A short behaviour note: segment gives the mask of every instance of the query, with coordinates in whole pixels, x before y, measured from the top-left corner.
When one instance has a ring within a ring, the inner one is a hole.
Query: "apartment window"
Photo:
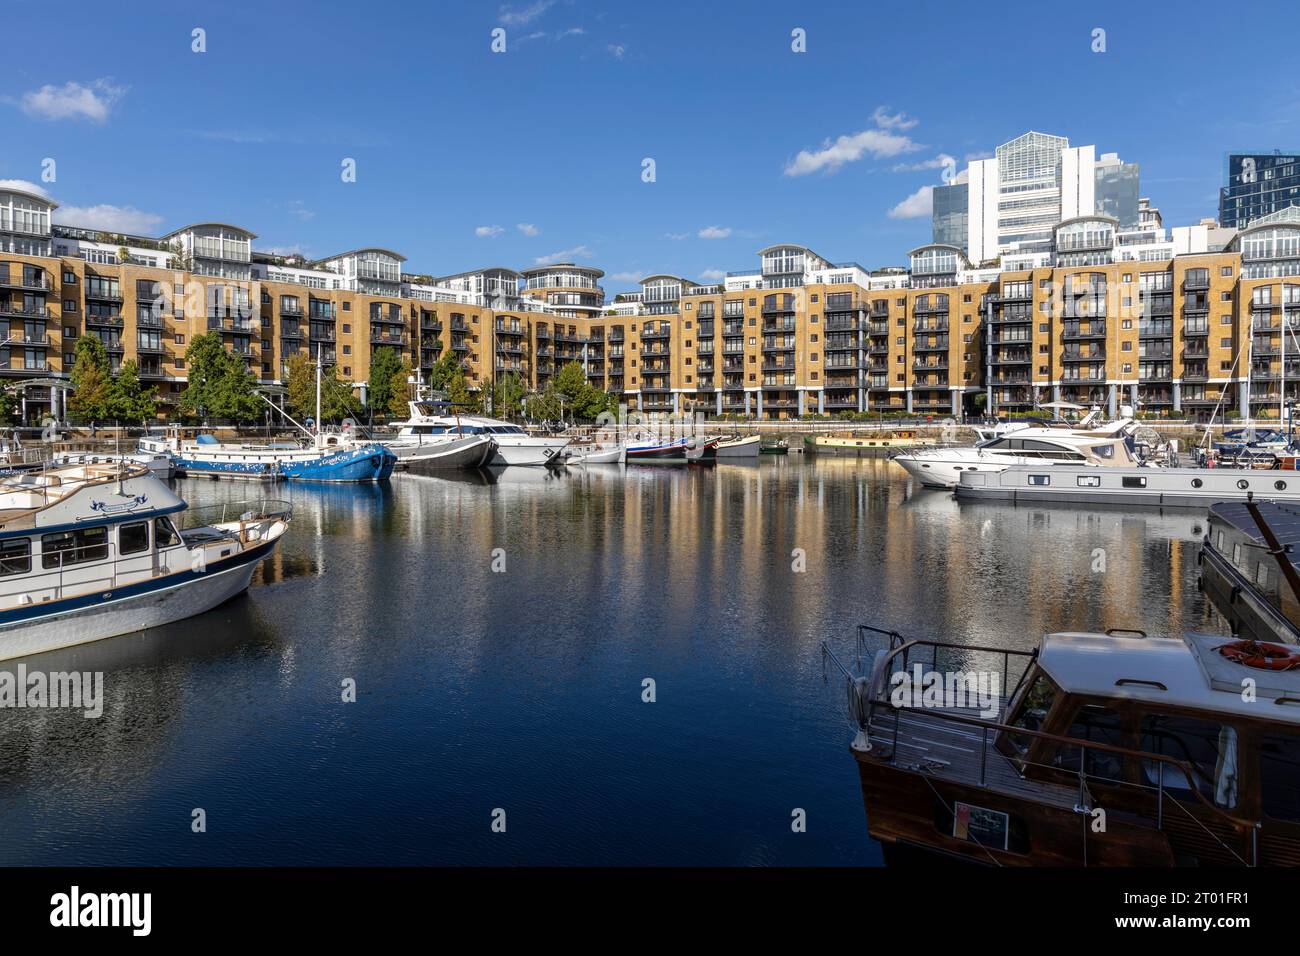
[[[972,323],[972,316],[968,314],[963,316],[963,323]]]
[[[810,303],[817,303],[819,300],[818,294],[810,294]]]
[[[896,322],[897,326],[901,327],[905,327],[906,321],[904,317],[899,317]]]
[[[1232,343],[1231,338],[1221,338],[1220,343],[1220,348],[1230,348]]]
[[[748,320],[748,325],[753,328],[756,324],[756,321],[754,317],[750,317]],[[752,299],[750,304],[753,304]]]
[[[973,335],[969,333],[963,334],[963,342],[966,344],[970,344],[973,340]]]
[[[71,338],[75,336],[76,332],[75,327],[65,325],[63,328],[63,334],[65,338]]]
[[[1231,325],[1232,321],[1232,318],[1230,314],[1222,314],[1221,317],[1221,325]]]
[[[351,333],[350,324],[342,324],[342,332],[345,334]],[[474,340],[477,341],[477,339]]]
[[[1046,289],[1049,287],[1050,279],[1044,278],[1040,279],[1039,286],[1040,289]]]
[[[1049,354],[1049,346],[1046,344],[1040,344],[1039,349],[1039,354]]]
[[[1231,277],[1233,273],[1233,269],[1230,265],[1221,267],[1220,275],[1223,277]]]
[[[1133,328],[1132,319],[1123,319],[1121,323],[1121,328],[1124,330],[1130,330]]]
[[[1232,301],[1232,293],[1230,290],[1221,292],[1221,301],[1227,302]]]
[[[1045,334],[1049,332],[1049,325],[1046,323],[1040,323],[1039,328],[1039,332]]]
[[[350,376],[351,372],[350,367],[345,366],[343,369],[343,376]]]
[[[748,338],[748,343],[751,347],[756,345],[756,338],[752,336]]]
[[[64,353],[63,357],[63,361],[65,369],[70,369],[75,363],[75,353]]]
[[[818,336],[815,332],[810,335],[810,342],[814,342],[814,343],[818,341]]]
[[[751,297],[748,302],[749,306],[752,307],[756,306],[757,301],[756,298]],[[751,325],[753,320],[751,318]]]
[[[343,354],[347,355],[351,354],[351,349],[350,345],[345,344],[343,347]]]
[[[1122,298],[1122,307],[1128,308],[1132,306],[1132,299],[1129,295]]]
[[[185,341],[185,335],[178,333],[174,337],[176,345],[183,345]]]
[[[900,346],[904,346],[906,341],[905,337],[899,336],[896,340],[896,344]]]
[[[1132,279],[1131,273],[1124,273],[1122,276],[1122,283],[1131,283]]]
[[[77,310],[76,306],[77,304],[75,300],[71,299],[65,299],[63,302],[63,311],[66,313],[75,313]]]
[[[1129,363],[1125,363],[1122,368],[1123,372],[1126,374],[1132,373],[1132,365]]]
[[[64,284],[77,284],[77,279],[75,273],[64,269],[62,280]]]
[[[184,369],[184,359],[180,358],[176,358],[174,361],[174,367],[177,369]]]
[[[814,363],[818,362],[819,353],[810,353],[810,362]]]
[[[686,366],[690,366],[692,363],[692,358],[689,356],[687,356],[684,361],[684,362]]]
[[[1128,352],[1132,351],[1132,341],[1124,341],[1121,345],[1121,351]]]
[[[811,324],[817,324],[819,319],[818,314],[812,314],[809,320]]]
[[[810,374],[810,378],[815,381],[818,380],[819,376],[818,372],[812,371]]]
[[[904,297],[896,299],[896,305],[903,308],[906,304],[906,299],[907,298]]]
[[[1220,371],[1231,371],[1232,362],[1225,360],[1220,362]]]
[[[1043,365],[1038,367],[1039,374],[1046,375],[1050,371],[1048,366]]]
[[[351,303],[348,301],[344,301],[342,304],[342,311],[347,312],[351,312]]]
[[[972,296],[968,293],[963,295],[963,303],[970,303],[972,300]]]

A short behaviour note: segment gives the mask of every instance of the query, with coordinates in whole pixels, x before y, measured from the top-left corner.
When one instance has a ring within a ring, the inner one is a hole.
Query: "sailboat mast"
[[[321,377],[322,343],[318,343],[318,357],[316,365],[316,415],[315,420],[316,442],[318,447],[321,430]]]

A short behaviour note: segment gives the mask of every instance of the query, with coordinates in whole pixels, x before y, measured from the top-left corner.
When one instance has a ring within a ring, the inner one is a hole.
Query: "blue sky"
[[[33,39],[8,45],[0,98],[7,133],[0,178],[40,182],[73,221],[158,233],[198,220],[232,221],[259,234],[255,247],[325,255],[368,244],[406,254],[410,271],[447,274],[495,264],[522,268],[559,258],[602,267],[611,294],[656,271],[711,281],[724,271],[755,268],[757,249],[779,241],[808,245],[833,261],[856,260],[869,268],[904,262],[907,250],[930,238],[923,187],[940,183],[940,159],[984,154],[1028,128],[1053,133],[1141,164],[1142,190],[1175,226],[1215,214],[1225,152],[1241,148],[1300,150],[1299,8],[1292,4],[1212,3],[1025,4],[735,3],[464,2],[60,3],[9,0],[9,34]],[[356,159],[357,182],[341,182],[341,162]],[[194,28],[206,30],[207,52],[191,52]],[[491,30],[505,29],[506,52],[493,54]],[[807,53],[790,50],[795,28],[806,31]],[[41,183],[45,158],[56,159],[56,182]],[[1105,29],[1106,52],[1092,52],[1094,28]],[[642,160],[654,159],[656,182],[642,182]]]

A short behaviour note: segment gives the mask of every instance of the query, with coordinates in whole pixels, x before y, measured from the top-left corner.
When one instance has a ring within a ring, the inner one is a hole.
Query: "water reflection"
[[[105,671],[108,703],[99,722],[68,712],[0,711],[0,827],[28,838],[0,843],[0,862],[247,863],[871,863],[880,855],[867,838],[839,687],[822,683],[818,644],[825,637],[849,640],[858,622],[975,645],[1033,645],[1046,630],[1135,626],[1156,635],[1218,626],[1196,586],[1195,554],[1204,516],[959,504],[946,493],[920,490],[887,461],[790,457],[710,468],[585,466],[562,470],[508,469],[487,475],[399,476],[381,487],[287,485],[273,490],[185,479],[177,487],[197,507],[262,495],[290,498],[296,517],[275,559],[262,567],[249,594],[195,620],[26,661],[29,667]],[[221,839],[193,839],[187,814],[198,805],[221,822]],[[493,840],[483,820],[494,805],[510,808],[511,840]],[[788,820],[791,806],[804,807],[819,825],[792,840]],[[657,703],[640,702],[644,678],[656,680]],[[344,679],[358,683],[357,704],[341,703]]]

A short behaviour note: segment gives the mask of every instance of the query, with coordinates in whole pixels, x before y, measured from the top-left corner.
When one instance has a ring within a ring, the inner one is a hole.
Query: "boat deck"
[[[1071,809],[1078,803],[1079,787],[1023,778],[1010,760],[994,746],[995,732],[945,719],[944,714],[973,718],[981,716],[973,709],[925,710],[896,710],[891,714],[877,714],[869,734],[873,750],[865,758],[884,760],[895,745],[894,720],[898,720],[897,748],[889,762],[901,769],[916,771],[938,779],[969,785],[981,783],[992,790],[1065,809]]]

